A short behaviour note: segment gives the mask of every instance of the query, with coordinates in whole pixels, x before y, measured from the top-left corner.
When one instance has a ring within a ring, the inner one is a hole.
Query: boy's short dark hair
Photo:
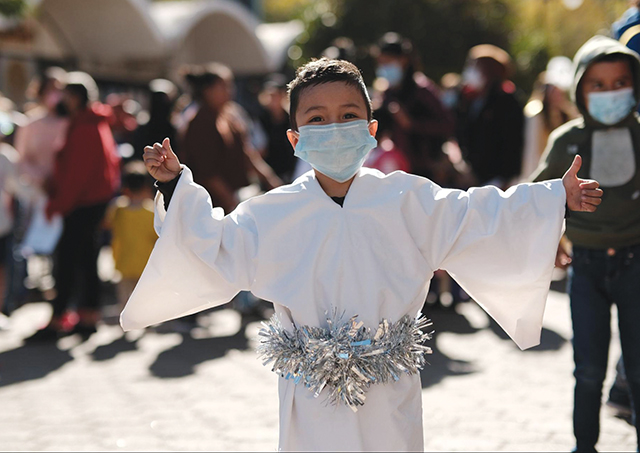
[[[288,91],[290,103],[290,113],[289,111],[291,130],[298,130],[297,122],[295,118],[300,96],[305,89],[321,84],[333,82],[343,82],[358,89],[362,95],[367,109],[367,118],[370,122],[372,118],[372,112],[371,101],[365,84],[359,69],[353,64],[344,60],[332,60],[325,58],[313,60],[297,69],[296,76],[288,85]]]
[[[132,161],[123,166],[122,183],[122,188],[130,190],[133,193],[138,193],[151,185],[151,182],[147,174],[145,166],[142,161]]]

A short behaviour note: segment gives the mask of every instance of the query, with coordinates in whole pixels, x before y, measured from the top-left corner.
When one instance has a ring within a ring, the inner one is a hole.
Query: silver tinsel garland
[[[433,324],[421,315],[417,318],[406,315],[394,324],[385,319],[380,322],[374,334],[357,319],[357,315],[345,321],[335,310],[327,320],[328,328],[304,326],[294,328],[293,332],[286,331],[275,314],[260,330],[260,344],[257,350],[265,365],[273,363],[271,370],[288,379],[293,379],[296,384],[302,383],[318,397],[324,388],[328,390],[328,402],[335,405],[343,402],[355,412],[359,406],[364,404],[366,397],[365,393],[371,384],[392,382],[397,381],[402,373],[415,374],[427,363],[424,356],[432,352],[431,348],[421,343],[432,338],[433,331],[426,334],[423,329]]]

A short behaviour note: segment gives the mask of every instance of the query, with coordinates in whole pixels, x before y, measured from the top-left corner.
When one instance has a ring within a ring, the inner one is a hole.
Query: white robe
[[[523,349],[537,345],[557,247],[564,228],[565,193],[561,180],[519,185],[503,192],[492,186],[467,191],[443,189],[427,179],[397,171],[387,176],[376,170],[362,168],[350,187],[342,208],[324,193],[313,172],[308,172],[293,183],[246,201],[226,217],[220,208],[212,209],[206,190],[193,182],[191,171],[185,166],[166,213],[161,193],[156,197],[156,227],[159,238],[144,272],[121,316],[123,330],[137,329],[226,303],[242,290],[251,290],[257,297],[273,302],[277,314],[287,329],[297,325],[325,326],[326,313],[337,307],[347,318],[355,314],[372,329],[384,318],[394,322],[407,314],[416,316],[422,307],[433,271],[445,268]],[[370,386],[365,404],[355,413],[345,405],[331,406],[304,387],[282,377],[279,381],[280,411],[280,449],[306,451],[388,450],[423,451],[421,387],[419,375],[403,375],[397,383]]]

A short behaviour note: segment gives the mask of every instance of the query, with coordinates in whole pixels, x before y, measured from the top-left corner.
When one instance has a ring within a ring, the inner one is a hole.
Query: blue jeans
[[[607,369],[610,338],[611,305],[615,303],[618,310],[620,338],[623,359],[633,401],[640,401],[640,245],[619,249],[599,250],[574,247],[572,266],[569,271],[569,290],[574,337],[573,341],[575,368],[574,375],[576,379],[573,420],[577,451],[594,451],[599,435],[599,418],[603,384]]]

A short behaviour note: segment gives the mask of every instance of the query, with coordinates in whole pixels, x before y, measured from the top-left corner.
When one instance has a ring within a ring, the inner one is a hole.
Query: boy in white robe
[[[167,140],[145,148],[144,160],[151,175],[158,180],[161,191],[156,198],[156,227],[159,238],[142,277],[121,316],[123,330],[137,329],[226,303],[240,291],[249,289],[259,298],[273,302],[278,320],[290,333],[297,329],[327,327],[328,312],[344,313],[346,319],[354,316],[374,332],[382,320],[393,322],[419,314],[435,269],[446,269],[523,349],[539,344],[541,324],[558,242],[563,232],[565,209],[595,211],[601,192],[596,181],[578,180],[579,156],[562,180],[520,185],[503,192],[492,186],[463,191],[443,189],[427,179],[398,171],[388,175],[360,166],[375,143],[376,121],[372,119],[369,98],[359,70],[349,62],[321,59],[303,66],[289,85],[292,129],[287,133],[297,156],[308,161],[314,168],[292,183],[246,201],[226,216],[219,207],[213,208],[205,190],[193,182],[190,169],[180,165]],[[420,374],[408,373],[391,383],[369,385],[365,403],[354,411],[345,404],[327,405],[325,388],[317,397],[300,381],[283,377],[279,381],[280,411],[280,449],[304,451],[423,450]]]

